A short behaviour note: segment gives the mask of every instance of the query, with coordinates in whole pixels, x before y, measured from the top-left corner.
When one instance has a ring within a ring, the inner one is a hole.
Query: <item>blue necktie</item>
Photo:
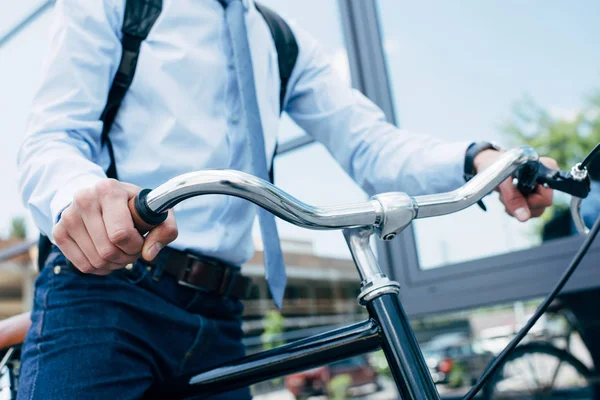
[[[241,0],[227,0],[225,15],[231,40],[236,73],[242,108],[247,129],[252,157],[252,167],[255,175],[265,180],[269,180],[262,125],[257,101],[252,62],[245,21],[244,8]],[[281,309],[287,279],[283,257],[274,216],[270,213],[259,207],[258,215],[264,248],[264,253],[267,281],[276,306]]]

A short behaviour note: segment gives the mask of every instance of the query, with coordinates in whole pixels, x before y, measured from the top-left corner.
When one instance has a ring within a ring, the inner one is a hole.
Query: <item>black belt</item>
[[[240,271],[240,267],[226,263],[217,259],[197,255],[167,247],[161,251],[154,261],[145,263],[154,266],[160,265],[163,266],[163,272],[175,277],[179,284],[199,290],[207,292],[223,297],[232,297],[242,299],[247,298],[250,291],[252,280],[248,277],[242,275]]]

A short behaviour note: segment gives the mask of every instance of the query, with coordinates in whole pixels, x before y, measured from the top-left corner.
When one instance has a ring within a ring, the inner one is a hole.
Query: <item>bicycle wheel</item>
[[[490,399],[498,400],[503,399],[573,399],[590,400],[595,399],[594,386],[592,379],[592,372],[576,358],[569,353],[550,344],[540,343],[531,343],[516,348],[493,377],[486,392]]]

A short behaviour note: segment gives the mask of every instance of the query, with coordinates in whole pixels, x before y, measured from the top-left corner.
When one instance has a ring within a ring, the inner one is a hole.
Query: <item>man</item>
[[[190,263],[203,270],[206,279],[196,285],[208,285],[213,275],[246,262],[252,255],[251,229],[256,210],[242,199],[213,195],[190,200],[177,210],[178,230],[174,214],[143,238],[135,230],[126,203],[144,187],[154,187],[171,177],[194,170],[228,168],[257,174],[258,163],[262,172],[273,155],[279,118],[277,56],[268,28],[251,0],[166,2],[148,38],[143,42],[135,78],[123,102],[110,133],[120,180],[107,179],[105,172],[111,160],[101,137],[101,114],[120,59],[120,35],[125,0],[82,1],[64,0],[56,2],[53,33],[41,87],[33,102],[27,137],[19,153],[22,195],[41,231],[56,244],[37,281],[32,322],[24,347],[20,398],[138,398],[154,381],[206,369],[243,354],[240,300],[214,290],[198,290],[180,284],[171,271]],[[315,40],[299,28],[292,29],[300,49],[283,104],[286,112],[296,123],[324,144],[344,169],[370,194],[398,190],[419,194],[446,191],[464,184],[465,155],[472,142],[447,143],[435,138],[411,134],[386,123],[382,112],[370,101],[338,79]],[[498,189],[508,213],[523,221],[540,214],[551,202],[553,192],[540,188],[526,199],[507,181]],[[486,148],[472,155],[473,172],[480,171],[499,157],[499,152]],[[253,68],[242,68],[240,41],[249,43]],[[269,218],[260,215],[263,240],[277,238]],[[249,398],[247,389],[217,398]],[[247,96],[250,70],[251,90],[256,90],[255,98]],[[281,297],[281,282],[270,287]],[[231,15],[243,6],[241,21]],[[247,29],[247,37],[240,39],[239,28]],[[181,250],[195,254],[193,261]],[[255,139],[257,122],[261,138]]]

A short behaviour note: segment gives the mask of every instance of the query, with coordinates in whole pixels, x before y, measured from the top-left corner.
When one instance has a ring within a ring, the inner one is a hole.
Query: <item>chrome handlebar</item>
[[[461,187],[451,192],[413,197],[401,192],[390,192],[376,195],[366,202],[338,206],[316,207],[304,203],[268,182],[256,177],[239,171],[229,170],[207,170],[185,174],[172,179],[148,193],[143,201],[148,212],[159,215],[185,199],[206,194],[221,194],[239,197],[250,201],[293,224],[310,229],[339,229],[364,226],[372,226],[383,240],[391,240],[414,219],[446,215],[465,209],[480,200],[523,165],[538,161],[539,157],[534,148],[523,146],[508,151],[497,161]],[[571,208],[575,219],[580,221],[578,202],[574,202],[575,206]]]
[[[338,229],[357,226],[376,225],[381,221],[376,202],[372,200],[367,202],[329,207],[316,207],[307,205],[268,182],[249,174],[233,170],[205,170],[177,176],[148,193],[146,200],[149,209],[156,213],[161,213],[173,207],[180,202],[188,198],[208,194],[221,194],[239,197],[250,201],[291,223],[311,229]]]

